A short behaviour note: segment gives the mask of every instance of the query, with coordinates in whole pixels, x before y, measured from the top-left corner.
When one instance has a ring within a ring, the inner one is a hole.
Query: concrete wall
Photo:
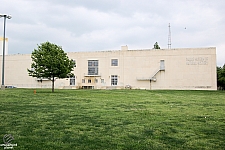
[[[96,89],[108,89],[125,88],[128,84],[134,89],[177,89],[184,90],[188,89],[193,90],[217,90],[216,79],[216,48],[195,48],[173,49],[163,49],[157,50],[153,49],[141,50],[128,50],[128,48],[123,46],[121,50],[111,51],[83,52],[69,52],[68,55],[70,59],[74,59],[76,62],[76,66],[73,71],[75,75],[75,86],[70,86],[70,79],[57,79],[55,86],[57,88],[71,88],[92,87]],[[19,87],[34,88],[44,88],[51,87],[51,81],[46,81],[38,82],[37,79],[28,76],[27,68],[30,68],[31,61],[30,54],[26,55],[20,55],[10,55],[6,56],[5,85],[13,85]],[[88,60],[98,60],[99,64],[98,75],[88,75]],[[111,84],[111,75],[118,75],[118,84],[115,86]],[[118,66],[111,66],[111,59],[118,59]],[[160,69],[160,61],[164,59],[164,64],[165,70]],[[81,82],[85,79],[85,83]],[[91,79],[91,83],[87,82]],[[157,74],[153,76],[156,72]],[[0,61],[2,61],[1,57]]]

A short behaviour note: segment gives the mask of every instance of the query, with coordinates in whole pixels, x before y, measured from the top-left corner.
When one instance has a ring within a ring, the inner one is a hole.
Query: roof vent
[[[127,45],[125,46],[121,46],[121,50],[124,51],[128,50],[128,46]]]

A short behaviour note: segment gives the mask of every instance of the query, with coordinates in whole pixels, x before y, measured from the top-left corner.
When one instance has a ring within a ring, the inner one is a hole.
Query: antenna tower
[[[169,22],[169,27],[168,25],[169,29],[168,42],[168,49],[171,49],[171,35],[170,24]]]

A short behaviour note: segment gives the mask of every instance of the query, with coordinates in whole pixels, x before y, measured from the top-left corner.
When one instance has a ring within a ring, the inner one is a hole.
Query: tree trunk
[[[52,79],[52,92],[54,92],[54,76]]]

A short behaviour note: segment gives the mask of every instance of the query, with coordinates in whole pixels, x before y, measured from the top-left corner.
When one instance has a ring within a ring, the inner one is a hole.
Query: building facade
[[[171,49],[156,49],[134,50],[128,50],[128,46],[122,46],[121,50],[86,52],[71,52],[67,53],[70,59],[74,60],[76,64],[73,72],[75,76],[71,78],[61,79],[56,79],[55,84],[55,88],[74,89],[82,88],[87,89],[122,89],[126,88],[139,89],[165,89],[188,90],[217,90],[216,71],[216,48],[212,47],[206,48],[193,48]],[[31,54],[18,54],[16,55],[7,55],[5,65],[5,85],[15,86],[19,88],[51,88],[51,81],[44,79],[39,79],[28,76],[27,68],[30,68],[31,62]],[[0,61],[2,61],[1,57]]]

